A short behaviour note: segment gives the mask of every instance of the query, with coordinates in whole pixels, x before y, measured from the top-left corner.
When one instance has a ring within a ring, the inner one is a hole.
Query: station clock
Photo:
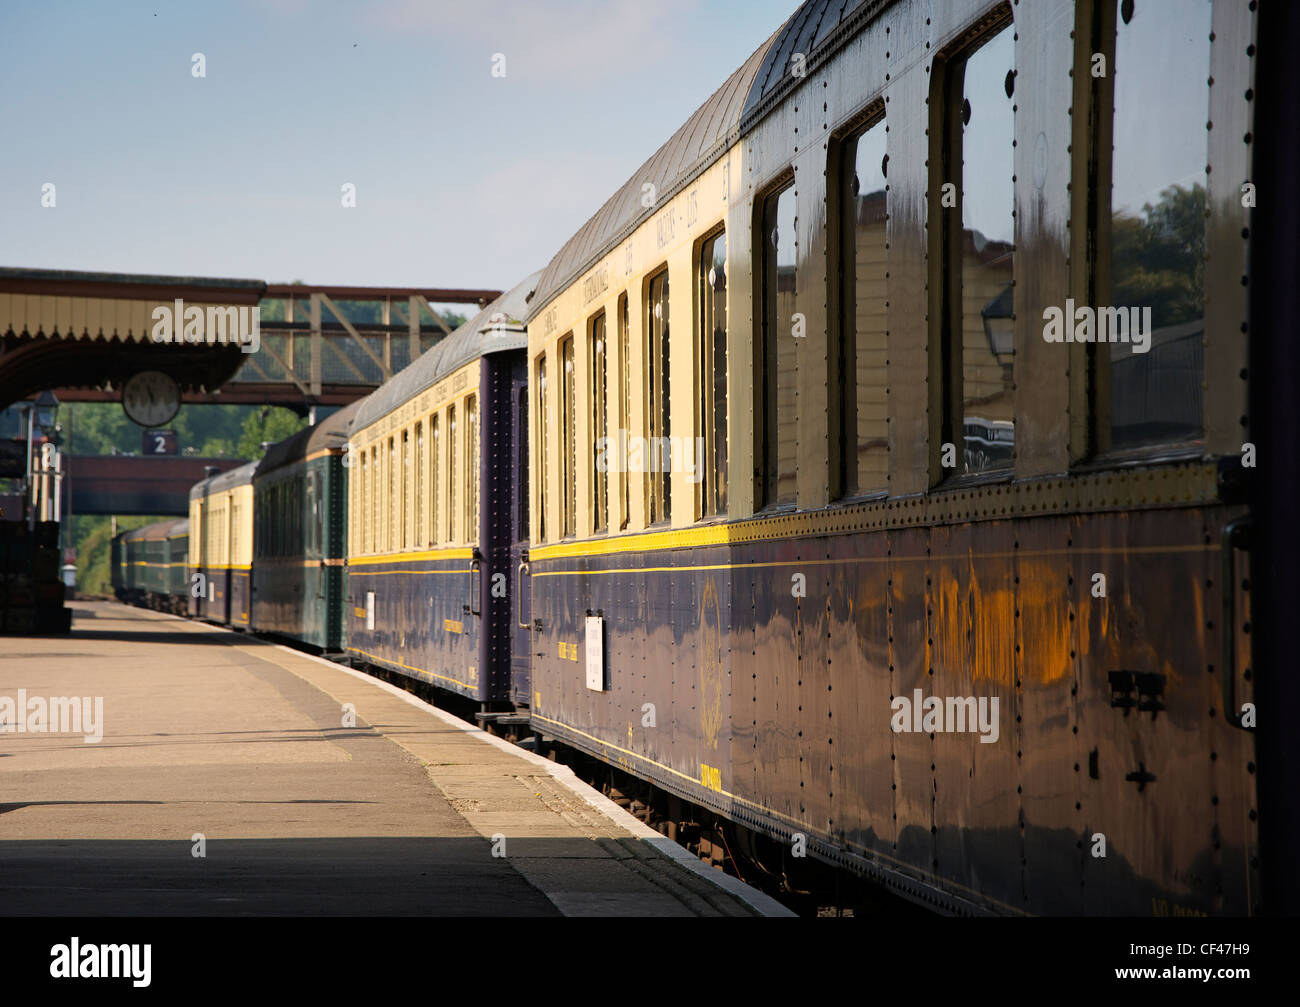
[[[159,371],[144,371],[134,374],[122,387],[122,404],[125,412],[132,421],[146,428],[163,426],[176,416],[181,404],[181,392],[178,384],[170,375]]]

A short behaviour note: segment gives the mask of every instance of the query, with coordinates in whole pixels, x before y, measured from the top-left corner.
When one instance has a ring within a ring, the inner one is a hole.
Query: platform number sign
[[[142,455],[177,455],[177,436],[175,430],[144,430],[142,434]]]
[[[586,621],[585,634],[586,688],[595,691],[604,691],[604,675],[603,616],[587,616]]]

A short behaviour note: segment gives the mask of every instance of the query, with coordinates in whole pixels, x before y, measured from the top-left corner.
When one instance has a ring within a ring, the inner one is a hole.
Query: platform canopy
[[[127,380],[141,371],[161,371],[176,381],[184,402],[285,405],[305,413],[313,404],[342,405],[365,396],[452,331],[433,305],[444,303],[485,305],[501,292],[488,289],[370,287],[269,284],[261,280],[97,273],[0,267],[0,407],[52,388],[60,401],[117,401]]]
[[[174,312],[178,299],[187,308],[252,308],[258,304],[267,286],[263,281],[246,279],[210,279],[0,268],[0,408],[42,389],[113,391],[137,372],[153,370],[169,374],[185,393],[203,393],[220,387],[239,369],[245,356],[237,343],[157,341],[151,338],[160,305]]]

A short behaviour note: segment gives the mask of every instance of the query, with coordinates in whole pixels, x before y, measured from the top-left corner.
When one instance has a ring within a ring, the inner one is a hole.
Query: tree
[[[276,443],[296,434],[307,426],[307,421],[287,408],[266,406],[248,416],[244,423],[242,433],[235,450],[237,456],[251,460],[260,459],[264,453],[262,447],[263,442]]]
[[[1158,205],[1144,204],[1142,216],[1118,213],[1112,219],[1112,261],[1113,299],[1115,306],[1151,306],[1155,328],[1188,322],[1203,317],[1206,195],[1204,187],[1195,183],[1190,190],[1177,185],[1163,190]]]

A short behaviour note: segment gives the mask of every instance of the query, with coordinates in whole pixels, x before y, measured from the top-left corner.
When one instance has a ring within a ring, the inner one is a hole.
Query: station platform
[[[576,778],[571,770],[504,742],[386,683],[312,655],[224,629],[110,602],[74,602],[71,634],[57,638],[8,637],[0,653],[0,901],[9,916],[425,915],[444,916],[786,916],[794,914],[767,896],[705,865]],[[77,726],[59,697],[76,698],[91,717]],[[60,734],[42,730],[35,699],[49,707],[45,728],[77,727]]]

